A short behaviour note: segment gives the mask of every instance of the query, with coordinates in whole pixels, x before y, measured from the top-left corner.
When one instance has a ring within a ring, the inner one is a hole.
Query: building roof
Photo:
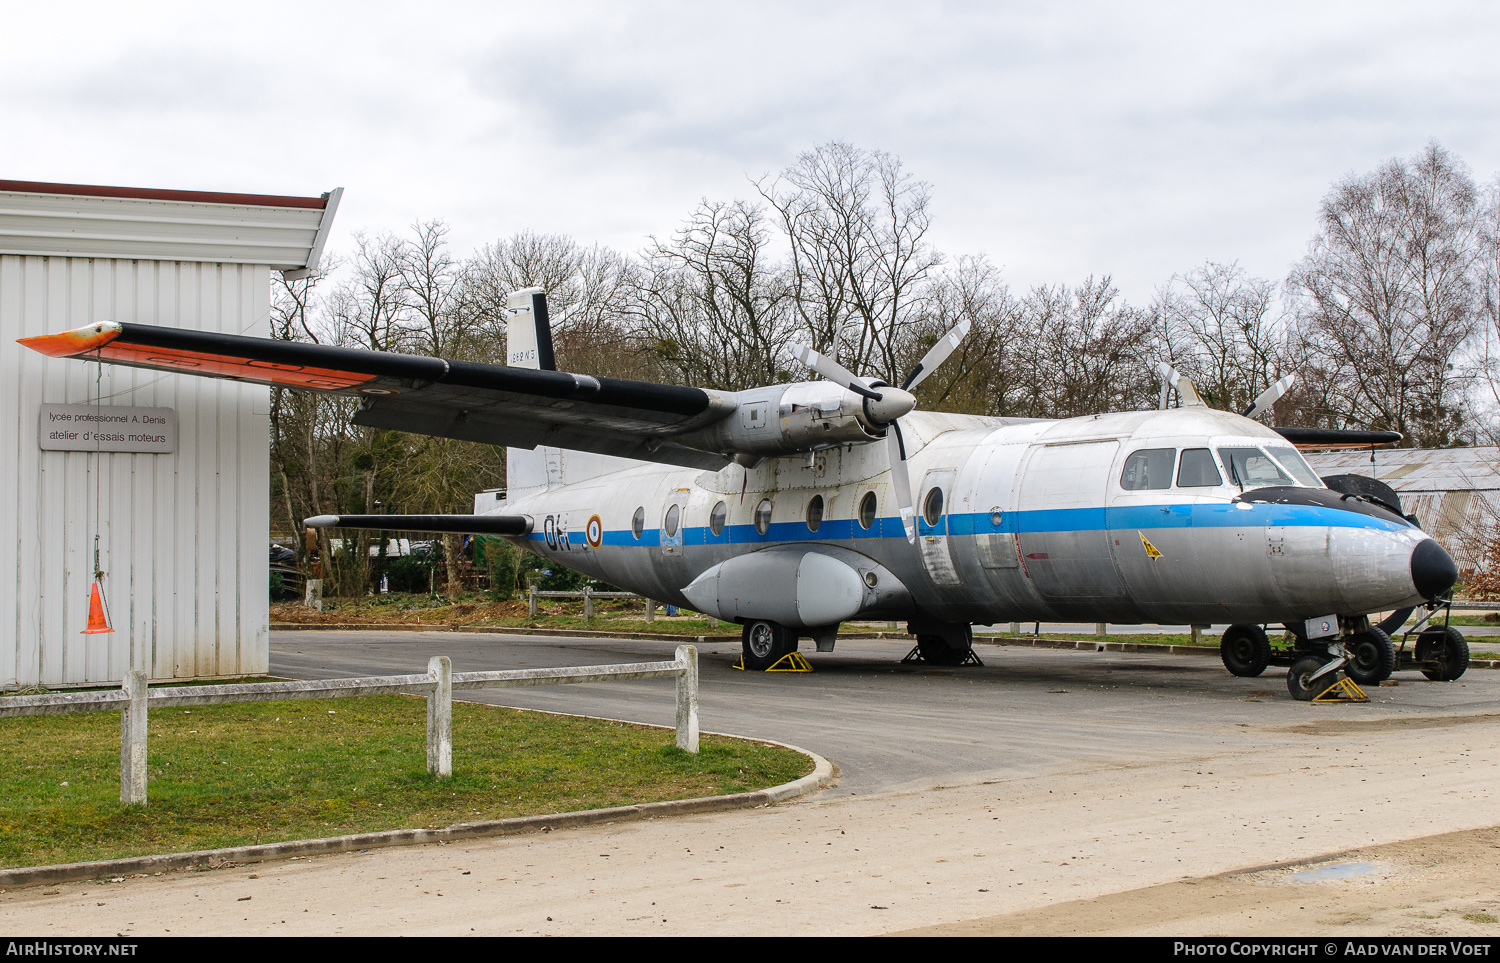
[[[1380,449],[1375,452],[1372,470],[1370,449],[1322,453],[1305,453],[1306,458],[1320,476],[1351,473],[1375,477],[1398,492],[1434,492],[1467,490],[1500,491],[1500,446],[1475,446],[1463,448],[1433,449]]]
[[[186,191],[0,180],[0,254],[253,264],[265,264],[296,279],[316,268],[342,193],[342,187],[316,197],[301,197]]]

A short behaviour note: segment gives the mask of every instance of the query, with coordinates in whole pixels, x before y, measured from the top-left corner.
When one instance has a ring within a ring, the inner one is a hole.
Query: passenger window
[[[675,503],[670,505],[665,515],[663,528],[667,537],[672,538],[676,536],[678,529],[680,517],[680,507]]]
[[[814,495],[807,505],[806,521],[808,529],[812,532],[817,532],[823,519],[824,507],[824,501],[821,495]]]
[[[1222,484],[1222,479],[1209,448],[1197,448],[1183,450],[1177,478],[1177,487],[1214,487]]]
[[[772,508],[772,503],[770,499],[764,499],[757,505],[754,515],[754,525],[758,533],[763,536],[767,534],[771,524]]]
[[[641,539],[644,529],[645,515],[643,507],[638,507],[635,512],[632,518],[632,531],[633,537],[637,540]]]
[[[712,510],[710,518],[710,529],[715,537],[722,535],[727,519],[727,509],[726,502],[722,500],[716,503]]]
[[[936,526],[941,518],[943,509],[944,496],[941,489],[935,487],[929,491],[923,506],[923,518],[929,526]]]
[[[877,506],[877,498],[874,492],[870,491],[865,494],[860,503],[858,520],[862,529],[869,530],[873,524],[876,516]]]
[[[1126,460],[1120,481],[1121,487],[1128,491],[1153,490],[1167,489],[1171,487],[1172,470],[1176,452],[1173,448],[1143,450],[1132,453]]]

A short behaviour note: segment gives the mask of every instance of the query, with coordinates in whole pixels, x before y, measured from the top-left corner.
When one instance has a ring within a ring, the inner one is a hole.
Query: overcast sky
[[[987,254],[1015,289],[1110,273],[1127,298],[1142,303],[1167,278],[1208,260],[1237,261],[1253,274],[1279,280],[1304,251],[1329,185],[1436,140],[1467,162],[1480,182],[1500,172],[1500,7],[1475,3],[1348,4],[1062,3],[474,3],[37,4],[0,0],[0,179],[309,195],[346,187],[331,245],[346,248],[354,231],[399,231],[419,217],[446,220],[458,253],[526,228],[637,252],[649,234],[669,235],[700,198],[751,197],[751,179],[780,170],[809,148],[834,139],[891,153],[934,191],[934,244],[949,254]]]

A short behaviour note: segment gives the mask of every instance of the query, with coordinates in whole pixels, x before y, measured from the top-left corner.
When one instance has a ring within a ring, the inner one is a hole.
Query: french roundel
[[[602,543],[602,522],[599,515],[595,514],[590,517],[586,526],[586,539],[589,546],[598,549]]]

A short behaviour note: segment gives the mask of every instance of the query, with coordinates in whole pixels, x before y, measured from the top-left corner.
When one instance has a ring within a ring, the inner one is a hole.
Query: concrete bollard
[[[304,606],[310,610],[322,611],[322,601],[323,579],[308,579],[305,584],[305,591]]]
[[[648,624],[654,621],[656,604],[654,599],[646,599],[646,610],[645,619]]]
[[[1191,625],[1191,638],[1192,644],[1196,646],[1202,644],[1202,630],[1208,626],[1198,625]]]
[[[1107,636],[1106,623],[1095,623],[1095,636]]]
[[[528,595],[529,615],[532,619],[537,617],[538,610],[537,589],[534,583],[528,587]]]
[[[148,685],[145,671],[131,669],[127,672],[122,686],[130,702],[121,711],[120,801],[124,804],[145,805],[147,801],[147,713]]]
[[[675,659],[686,663],[686,671],[676,679],[676,746],[687,752],[696,754],[699,750],[698,691],[698,658],[696,646],[683,645],[676,648]]]
[[[585,585],[583,590],[584,600],[584,611],[583,618],[586,625],[591,620],[593,613],[593,604],[592,589],[590,585]]]
[[[428,673],[434,684],[433,692],[428,698],[427,739],[427,755],[428,771],[441,780],[452,777],[452,683],[451,660],[445,656],[434,656],[429,660]]]
[[[1020,622],[1011,622],[1009,625],[1009,633],[1013,635],[1020,635]]]

